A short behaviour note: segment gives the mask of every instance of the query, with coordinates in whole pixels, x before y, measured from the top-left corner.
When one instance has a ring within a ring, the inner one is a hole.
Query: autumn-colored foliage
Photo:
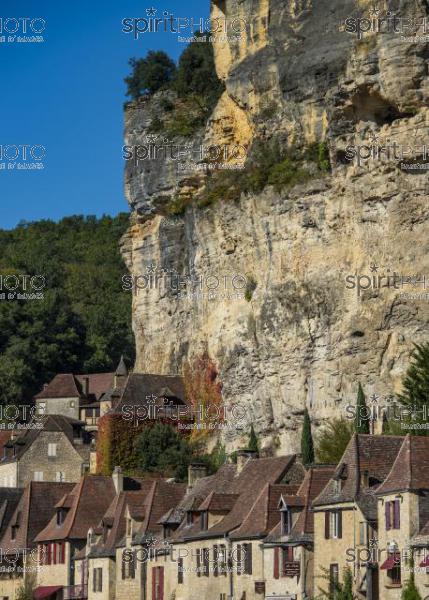
[[[202,355],[196,358],[191,362],[185,363],[183,371],[187,401],[192,407],[194,417],[197,424],[201,425],[201,428],[195,429],[192,436],[196,437],[207,435],[213,432],[219,424],[223,423],[225,419],[225,415],[222,397],[222,385],[218,376],[218,370],[214,362],[209,356],[206,351]]]

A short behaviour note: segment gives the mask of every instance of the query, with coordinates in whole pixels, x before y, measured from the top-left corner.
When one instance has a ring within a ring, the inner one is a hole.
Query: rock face
[[[298,450],[303,408],[308,406],[314,426],[344,413],[348,404],[354,404],[359,380],[367,393],[381,396],[399,391],[413,343],[428,339],[429,283],[429,171],[417,167],[429,146],[429,47],[420,31],[415,37],[408,27],[409,18],[429,20],[429,7],[425,0],[405,0],[382,3],[374,10],[372,2],[344,0],[212,0],[212,19],[246,23],[238,39],[215,40],[216,69],[227,87],[204,131],[197,132],[191,144],[248,145],[254,140],[282,136],[292,148],[326,140],[330,151],[332,173],[280,191],[269,185],[259,194],[243,194],[238,202],[221,201],[206,208],[188,207],[183,216],[168,216],[165,206],[174,194],[194,194],[204,179],[200,172],[181,172],[177,160],[148,160],[126,167],[126,192],[132,211],[130,228],[123,240],[123,254],[132,277],[145,276],[145,287],[134,294],[133,319],[137,348],[137,371],[178,373],[186,361],[206,351],[218,366],[225,403],[242,402],[264,445],[282,453]],[[150,124],[160,111],[160,97],[134,102],[126,110],[126,144],[144,144]],[[222,434],[230,449],[240,445],[248,431],[238,426]],[[172,273],[200,282],[180,290]],[[400,21],[380,23],[389,9]],[[208,294],[216,276],[220,283],[216,293]],[[174,144],[189,143],[189,139],[174,138]]]

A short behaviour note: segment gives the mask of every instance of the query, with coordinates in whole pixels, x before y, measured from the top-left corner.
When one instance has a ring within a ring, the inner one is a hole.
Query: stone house
[[[37,583],[39,587],[60,586],[65,599],[70,598],[78,599],[87,597],[87,586],[86,571],[77,571],[75,561],[78,554],[87,544],[89,531],[97,526],[115,496],[115,487],[112,477],[85,475],[73,488],[63,495],[55,505],[54,510],[47,525],[39,530],[35,540],[38,545],[40,558],[40,570],[37,577]]]
[[[112,397],[119,397],[120,391],[125,384],[128,374],[127,368],[122,357],[115,372],[105,373],[86,374],[82,375],[69,373],[65,374],[57,374],[34,398],[38,415],[62,415],[77,420],[81,420],[88,431],[96,431],[100,412],[100,404],[102,400],[107,404]]]
[[[416,583],[423,599],[426,596],[429,582],[427,562],[428,553],[427,534],[429,518],[429,438],[407,435],[404,439],[400,450],[389,474],[377,491],[378,505],[378,542],[374,549],[379,567],[379,579],[380,597],[387,600],[400,600],[403,587],[410,575],[410,569],[414,569]]]
[[[197,478],[183,500],[175,509],[161,519],[164,530],[164,541],[169,543],[161,552],[155,550],[149,562],[147,581],[151,600],[162,600],[174,597],[178,600],[196,600],[202,598],[209,600],[225,600],[229,597],[244,599],[264,598],[264,589],[260,584],[264,581],[262,553],[260,549],[262,538],[274,524],[271,516],[266,521],[262,515],[268,507],[272,508],[273,501],[280,489],[273,491],[269,486],[279,485],[285,491],[296,492],[304,477],[305,471],[294,455],[274,458],[256,458],[254,453],[242,452],[238,454],[237,464],[224,464],[213,476]],[[253,520],[256,516],[263,531],[255,531]]]
[[[12,490],[0,489],[0,503],[3,498],[4,500],[0,510],[2,514],[2,523],[0,531],[0,546],[2,553],[0,564],[0,597],[12,599],[16,598],[19,588],[25,584],[37,588],[37,570],[39,566],[39,555],[35,538],[41,529],[46,526],[50,519],[55,506],[65,494],[69,493],[75,487],[73,483],[29,482],[24,490],[13,490],[13,498],[9,497]],[[56,590],[51,589],[53,598],[59,588],[55,585]]]
[[[399,436],[385,436],[354,434],[328,483],[313,502],[314,518],[314,582],[315,590],[322,589],[333,593],[335,582],[343,582],[345,568],[349,568],[352,574],[354,590],[358,597],[373,600],[378,599],[378,567],[367,559],[372,542],[377,536],[377,489],[388,475],[402,445],[404,438]]]
[[[31,427],[15,432],[3,446],[3,454],[0,458],[0,487],[24,487],[30,481],[42,481],[75,482],[79,481],[83,473],[89,470],[90,439],[85,431],[81,422],[69,417],[58,415],[48,415],[30,423]]]
[[[318,595],[314,588],[313,570],[314,556],[314,516],[311,506],[313,501],[326,485],[333,474],[335,467],[325,466],[312,466],[306,473],[304,480],[296,494],[281,490],[281,486],[271,486],[278,489],[278,493],[273,495],[272,509],[275,513],[272,518],[276,524],[264,540],[262,548],[263,554],[266,598],[281,600],[289,599],[294,600],[304,600]]]

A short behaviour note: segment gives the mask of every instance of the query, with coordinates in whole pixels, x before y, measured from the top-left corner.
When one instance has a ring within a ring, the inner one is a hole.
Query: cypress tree
[[[257,437],[254,428],[252,423],[249,438],[248,449],[251,451],[258,452],[259,450],[259,445]]]
[[[425,343],[420,345],[416,344],[411,357],[411,363],[402,382],[403,388],[402,392],[398,397],[399,402],[407,408],[411,414],[409,419],[416,423],[427,423],[429,416],[427,408],[429,397],[429,343]],[[429,435],[429,431],[424,428],[412,430],[414,435]]]
[[[304,418],[301,439],[301,451],[303,464],[309,464],[314,463],[315,459],[314,452],[314,446],[312,437],[310,416],[307,409],[307,407],[304,412]]]
[[[355,425],[355,433],[368,434],[370,430],[369,427],[369,412],[366,404],[365,397],[361,383],[359,383],[358,390],[356,406]]]

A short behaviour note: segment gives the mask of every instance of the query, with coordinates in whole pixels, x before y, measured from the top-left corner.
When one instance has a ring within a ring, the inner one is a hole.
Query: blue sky
[[[139,2],[135,0],[75,0],[68,2],[53,0],[1,0],[0,20],[26,18],[46,20],[43,43],[0,43],[0,71],[2,79],[0,89],[0,146],[39,145],[45,148],[44,170],[30,171],[0,170],[0,228],[12,228],[21,220],[57,219],[70,214],[115,214],[129,209],[123,194],[123,163],[121,149],[123,142],[123,103],[126,98],[123,78],[129,73],[128,58],[144,56],[149,49],[163,49],[176,59],[184,47],[173,32],[145,33],[136,41],[122,30],[122,20],[126,18],[146,18],[146,9],[155,8],[159,17],[166,10],[178,17],[199,18],[208,16],[209,0]],[[16,21],[7,21],[7,29],[12,30]],[[38,21],[33,24],[39,30],[43,23]]]

